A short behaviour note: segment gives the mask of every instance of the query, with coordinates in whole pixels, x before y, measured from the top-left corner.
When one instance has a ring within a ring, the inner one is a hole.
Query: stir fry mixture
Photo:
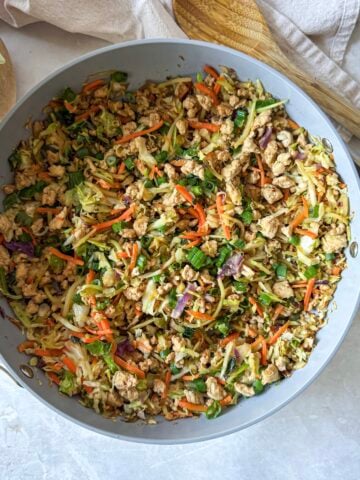
[[[159,413],[169,420],[205,413],[208,418],[215,418],[227,407],[263,391],[267,385],[280,380],[305,365],[314,346],[316,332],[325,324],[327,308],[345,265],[344,249],[350,239],[347,188],[336,172],[332,153],[318,140],[288,117],[283,102],[265,92],[260,82],[241,81],[233,70],[223,67],[220,72],[207,65],[195,78],[183,77],[146,85],[134,92],[127,89],[127,74],[117,71],[86,83],[78,94],[68,88],[46,106],[44,120],[30,122],[31,137],[21,142],[9,159],[15,175],[14,184],[4,185],[4,211],[0,216],[0,287],[28,338],[17,348],[30,356],[29,363],[42,369],[63,395],[77,396],[84,405],[110,417],[121,415],[129,420],[145,419],[152,424]]]

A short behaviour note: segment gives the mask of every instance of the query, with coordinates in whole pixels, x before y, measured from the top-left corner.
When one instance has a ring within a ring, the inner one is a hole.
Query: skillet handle
[[[23,388],[11,374],[11,373],[8,372],[4,366],[0,365],[0,371],[4,372],[17,386]]]

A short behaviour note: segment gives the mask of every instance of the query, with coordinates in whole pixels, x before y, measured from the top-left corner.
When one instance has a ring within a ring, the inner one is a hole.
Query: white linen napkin
[[[295,1],[281,0],[256,0],[279,44],[289,58],[301,68],[345,97],[360,109],[360,34],[356,35],[357,47],[357,54],[350,55],[351,61],[347,61],[347,48],[359,17],[360,7],[360,0],[299,0]],[[61,0],[0,0],[0,19],[17,28],[38,21],[48,22],[67,31],[81,33],[100,38],[113,43],[138,38],[156,38],[186,37],[173,18],[171,0]],[[350,149],[360,166],[360,141],[356,140],[355,148]],[[339,128],[344,140],[349,141],[351,136],[345,129]],[[359,24],[356,31],[360,33]]]

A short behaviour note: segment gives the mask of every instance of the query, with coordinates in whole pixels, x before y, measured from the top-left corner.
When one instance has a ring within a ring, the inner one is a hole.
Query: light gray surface
[[[360,336],[359,326],[356,322],[336,358],[317,382],[299,398],[276,415],[257,426],[226,438],[195,445],[177,447],[132,445],[125,442],[115,441],[84,430],[57,416],[24,391],[12,385],[4,376],[0,376],[0,443],[3,447],[0,451],[1,478],[88,478],[92,479],[116,476],[120,478],[181,478],[190,474],[196,478],[227,478],[234,475],[239,478],[260,477],[266,480],[271,478],[318,479],[357,478],[360,465],[359,432],[359,394],[357,370],[360,358],[358,347]],[[36,80],[48,72],[48,59],[54,61],[51,49],[44,49],[44,42],[59,37],[57,32],[39,25],[42,39],[37,38],[35,26],[21,32],[23,50],[14,49],[13,56],[17,54],[23,75],[21,81],[23,91]],[[87,39],[83,36],[74,43],[72,35],[64,36],[59,63],[87,50]],[[17,36],[12,36],[13,42],[6,41],[9,47],[19,45]],[[40,45],[41,57],[27,51],[37,52]],[[37,40],[24,43],[28,38]],[[59,49],[59,45],[54,46],[55,51]]]

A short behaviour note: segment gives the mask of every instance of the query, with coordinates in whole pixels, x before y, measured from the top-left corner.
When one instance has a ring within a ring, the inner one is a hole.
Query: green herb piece
[[[252,208],[249,206],[247,206],[241,214],[241,218],[244,224],[247,225],[251,224],[253,220],[253,215]]]
[[[238,109],[236,112],[236,116],[234,120],[234,125],[238,128],[243,127],[247,119],[248,115],[248,114],[247,110],[242,109]]]
[[[215,399],[207,409],[205,413],[206,417],[209,419],[213,419],[219,416],[222,410],[220,403],[217,401]]]
[[[308,280],[315,277],[317,274],[319,269],[319,265],[313,265],[308,267],[307,267],[304,273],[304,275]]]
[[[3,202],[4,211],[5,210],[7,210],[12,207],[20,201],[18,194],[16,191],[4,197]]]
[[[135,164],[132,158],[131,157],[127,157],[124,161],[125,165],[127,169],[128,170],[130,171],[134,169],[135,168]]]
[[[69,396],[70,396],[75,392],[76,388],[75,377],[72,373],[67,370],[64,370],[63,377],[59,385],[59,391]]]
[[[146,249],[147,250],[150,246],[153,240],[153,238],[148,236],[145,236],[141,238],[140,241],[142,248]]]
[[[242,363],[238,368],[231,373],[227,379],[227,383],[229,383],[231,384],[236,381],[236,379],[246,371],[249,367],[249,365],[245,363]]]
[[[196,146],[189,147],[188,149],[184,149],[182,153],[184,157],[190,157],[192,158],[198,155],[199,151],[197,144]]]
[[[171,352],[172,351],[168,348],[159,352],[161,353],[159,354],[162,359],[166,359],[167,357]]]
[[[83,158],[86,156],[89,156],[90,153],[88,148],[86,147],[82,147],[76,151],[76,155],[77,157],[82,159]]]
[[[84,303],[80,294],[78,293],[74,294],[74,295],[72,299],[73,303],[81,305],[84,304]]]
[[[259,299],[260,301],[263,305],[268,306],[270,305],[275,301],[272,295],[264,292],[261,292],[259,295]]]
[[[284,264],[277,264],[276,266],[276,270],[275,270],[277,277],[282,279],[286,279],[287,273],[287,266]]]
[[[195,331],[195,329],[188,327],[184,327],[184,332],[183,330],[182,336],[185,338],[191,339]]]
[[[110,75],[110,77],[111,81],[119,83],[127,82],[126,81],[128,77],[128,74],[124,72],[118,71],[114,72]]]
[[[232,251],[232,248],[228,245],[220,248],[219,254],[216,259],[215,261],[215,265],[219,268],[222,267],[222,266],[230,256]]]
[[[245,247],[246,243],[244,240],[240,239],[236,240],[232,243],[234,247],[241,249],[243,249]]]
[[[8,161],[10,165],[11,169],[11,170],[15,170],[21,163],[21,158],[19,153],[18,152],[14,152],[9,156]]]
[[[289,239],[289,243],[295,246],[298,246],[300,243],[300,237],[296,235],[292,235]]]
[[[253,386],[255,393],[255,394],[259,394],[264,390],[264,386],[260,379],[258,379],[253,382]]]
[[[189,387],[194,390],[201,393],[205,393],[207,390],[206,384],[204,380],[205,379],[199,378],[189,382]]]
[[[145,270],[147,263],[147,259],[144,255],[140,254],[137,259],[136,266],[138,267],[140,272],[143,273]]]
[[[23,189],[18,192],[18,195],[21,200],[29,200],[33,198],[36,193],[40,193],[47,185],[47,183],[43,181],[39,181],[29,187],[27,187]]]
[[[67,87],[63,92],[61,98],[65,101],[69,102],[70,103],[74,101],[76,97],[76,93],[69,87]]]
[[[159,283],[164,281],[166,277],[165,274],[157,274],[152,277],[152,279],[155,283]]]
[[[198,270],[207,264],[209,259],[199,248],[195,247],[193,247],[188,253],[187,258],[188,260],[195,269]]]
[[[20,225],[25,226],[29,227],[28,226],[32,225],[32,218],[24,211],[20,211],[16,214],[15,218],[15,222],[19,224]]]
[[[101,152],[97,152],[94,156],[97,160],[103,160],[104,156],[105,155]]]
[[[112,155],[108,157],[107,156],[106,162],[109,167],[113,167],[118,165],[119,164],[119,160],[116,156]]]
[[[158,164],[162,164],[166,162],[167,162],[168,158],[168,152],[166,151],[162,151],[158,153],[154,156],[154,157],[156,161]]]
[[[156,186],[159,186],[167,182],[167,178],[164,176],[160,176],[162,177],[156,177],[154,180]]]
[[[173,375],[177,375],[176,374],[180,373],[181,369],[177,367],[176,366],[174,363],[171,363],[170,366],[170,370]]]
[[[263,108],[272,105],[278,101],[270,97],[270,99],[261,100],[257,100],[256,103],[256,107],[255,105],[256,110],[260,108]]]
[[[111,356],[112,355],[107,354],[103,356],[103,358],[109,369],[111,374],[113,374],[117,372],[119,368],[118,367]]]
[[[309,213],[311,218],[318,218],[319,214],[319,204],[316,204],[314,207],[310,207],[309,209]]]
[[[194,195],[198,197],[199,196],[203,195],[204,192],[203,191],[202,187],[198,185],[197,185],[190,187],[190,190]]]
[[[230,330],[230,328],[229,319],[224,317],[225,318],[218,319],[215,324],[214,327],[223,337],[225,337],[229,334]]]
[[[58,274],[62,272],[65,267],[66,263],[65,261],[58,257],[54,255],[50,255],[49,258],[49,265],[52,269],[54,272]]]
[[[331,261],[335,259],[335,254],[333,253],[325,253],[325,260],[327,261]]]
[[[96,302],[96,306],[97,310],[103,311],[104,310],[108,307],[110,303],[110,299],[106,298],[102,299],[104,300],[99,300]]]
[[[101,340],[97,340],[93,342],[85,345],[86,348],[92,355],[97,356],[103,356],[109,354],[111,350],[111,345],[110,343],[99,341]]]
[[[247,291],[248,287],[248,285],[244,282],[239,281],[235,281],[233,284],[234,287],[237,292],[244,293]]]
[[[168,297],[168,303],[169,307],[173,309],[176,306],[177,302],[177,295],[176,288],[172,288],[169,293],[167,299]]]
[[[128,222],[123,221],[119,221],[112,225],[112,228],[113,232],[118,233],[122,232],[124,228],[126,228],[128,226]]]
[[[69,172],[68,175],[68,185],[69,189],[71,189],[84,182],[85,180],[84,174],[80,171],[75,171],[77,172]]]
[[[196,80],[198,83],[202,83],[204,79],[203,78],[203,74],[201,72],[197,72],[196,76]]]

